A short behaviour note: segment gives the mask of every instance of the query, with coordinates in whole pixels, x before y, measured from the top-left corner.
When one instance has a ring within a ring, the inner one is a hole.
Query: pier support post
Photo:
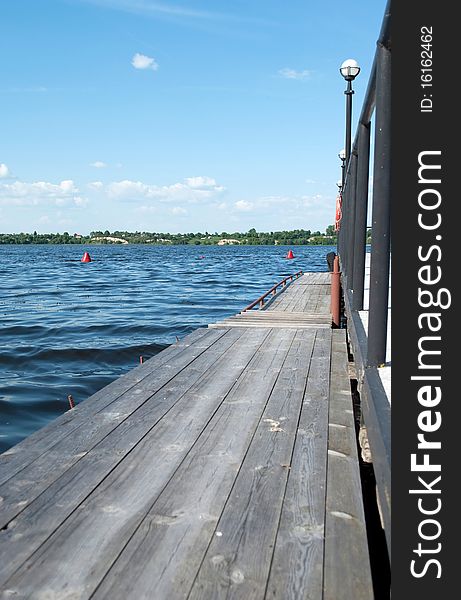
[[[340,279],[341,275],[339,267],[339,257],[335,256],[333,264],[333,270],[331,274],[331,308],[332,320],[333,324],[336,328],[340,328],[340,299],[341,301]]]

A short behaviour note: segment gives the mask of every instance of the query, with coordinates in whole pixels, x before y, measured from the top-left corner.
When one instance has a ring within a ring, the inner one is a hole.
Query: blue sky
[[[177,0],[2,0],[0,26],[0,111],[0,233],[23,231],[85,233],[98,229],[165,232],[274,230],[302,228],[322,231],[333,222],[337,179],[341,178],[338,152],[344,145],[344,81],[337,70],[345,58],[356,58],[363,70],[354,85],[354,117],[358,116],[366,88],[386,0],[356,0],[352,2],[302,0]]]

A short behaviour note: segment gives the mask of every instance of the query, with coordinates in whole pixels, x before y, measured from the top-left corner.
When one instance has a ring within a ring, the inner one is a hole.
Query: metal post
[[[343,222],[341,217],[339,230],[337,232],[337,253],[340,257],[342,254],[342,246],[343,248],[342,239],[342,226]],[[341,191],[342,201],[342,210],[344,206],[344,195],[343,191],[344,189],[343,187]]]
[[[345,165],[348,169],[351,150],[351,143],[352,115],[352,96],[354,92],[352,88],[352,80],[347,80],[347,88],[345,92],[346,98],[346,125],[345,148],[346,156],[345,161]]]
[[[347,289],[353,290],[354,288],[353,274],[354,268],[354,241],[356,201],[356,186],[357,164],[357,154],[353,152],[350,158],[350,165],[348,183],[348,216],[347,221],[348,225],[347,238],[347,248],[346,253],[348,279],[347,280]]]
[[[347,255],[348,241],[349,205],[349,190],[350,174],[348,170],[345,179],[345,183],[342,194],[342,214],[340,234],[340,242],[341,242],[339,255],[340,257],[340,268],[342,273],[344,288],[347,289],[346,281],[348,274],[348,259]]]
[[[386,359],[390,254],[390,174],[391,148],[391,51],[381,44],[377,52],[376,99],[374,170],[372,227],[372,247],[370,281],[368,340],[368,366],[378,366],[384,364]]]
[[[365,266],[366,248],[367,213],[368,197],[369,170],[370,148],[370,124],[365,125],[360,123],[358,133],[358,159],[356,185],[355,229],[354,239],[353,291],[352,310],[363,310]]]
[[[350,157],[351,153],[352,119],[352,96],[354,92],[352,88],[352,78],[346,78],[347,82],[347,88],[344,92],[346,96],[346,120],[345,143],[345,155],[344,166],[342,174],[342,190],[343,198],[340,252],[341,268],[343,272],[343,277],[346,281],[350,275],[350,266],[349,255],[350,247],[349,243],[350,233],[350,216],[349,212],[351,203],[350,177],[351,173]],[[350,286],[346,285],[346,289]]]

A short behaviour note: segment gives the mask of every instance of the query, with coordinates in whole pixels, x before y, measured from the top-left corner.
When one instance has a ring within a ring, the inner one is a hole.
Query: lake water
[[[236,313],[288,274],[298,271],[327,271],[326,254],[336,248],[329,246],[292,247],[296,259],[286,261],[287,247],[279,246],[148,246],[144,245],[98,246],[62,245],[12,246],[2,245],[0,252],[0,452],[4,451],[69,408],[67,397],[70,393],[77,404],[139,363],[139,357],[149,358],[195,329]],[[93,263],[80,263],[85,250],[90,252]]]

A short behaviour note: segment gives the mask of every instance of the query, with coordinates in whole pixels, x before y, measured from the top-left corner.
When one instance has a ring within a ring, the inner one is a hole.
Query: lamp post
[[[348,59],[343,62],[340,68],[340,72],[341,74],[347,82],[347,88],[344,92],[346,96],[346,127],[345,150],[345,168],[347,168],[349,161],[351,150],[351,132],[352,110],[352,96],[354,92],[352,88],[352,81],[357,77],[360,72],[360,68],[357,62],[353,59]]]
[[[351,146],[352,114],[352,96],[354,92],[352,88],[352,82],[357,77],[360,72],[360,68],[357,62],[353,59],[347,59],[342,64],[339,70],[341,74],[347,82],[347,87],[345,91],[346,99],[346,121],[345,144],[344,154],[341,152],[339,156],[343,162],[342,199],[343,205],[342,210],[341,229],[339,239],[339,245],[341,260],[341,267],[348,287],[353,290],[350,273],[353,262],[353,248],[352,241],[353,235],[352,231],[355,214],[355,197],[353,187],[353,183],[346,186],[346,179],[347,173],[350,168]]]

